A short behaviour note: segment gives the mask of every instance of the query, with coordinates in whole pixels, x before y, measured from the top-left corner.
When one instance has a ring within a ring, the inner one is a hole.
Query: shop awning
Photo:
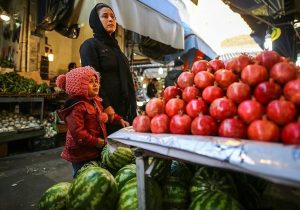
[[[135,32],[144,36],[149,37],[152,39],[171,46],[177,49],[184,49],[184,30],[180,23],[180,18],[177,9],[169,1],[165,0],[164,1],[158,0],[147,1],[143,0],[138,1],[136,0],[111,0],[110,2],[116,16],[118,24],[119,24],[124,28]]]
[[[202,52],[208,57],[211,59],[212,59],[218,56],[218,55],[204,40],[185,23],[182,23],[182,24],[184,28],[185,42],[185,46],[183,51],[179,53],[171,54],[165,56],[165,61],[169,62],[173,60],[178,57],[181,57],[186,54],[190,51],[193,50],[197,50]]]

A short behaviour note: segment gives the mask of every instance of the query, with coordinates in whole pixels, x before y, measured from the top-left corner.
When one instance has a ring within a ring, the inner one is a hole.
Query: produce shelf
[[[23,97],[7,96],[0,96],[0,103],[4,103],[19,102],[17,103],[30,102],[28,103],[36,102],[41,103],[40,115],[40,119],[41,121],[43,120],[44,106],[44,97]]]
[[[40,129],[38,130],[34,130],[23,132],[19,132],[21,133],[14,132],[0,133],[0,144],[9,142],[23,139],[32,138],[41,136],[45,135],[45,131],[44,129]]]
[[[186,135],[162,134],[142,133],[134,131],[132,127],[126,127],[108,136],[109,141],[120,143],[140,148],[151,154],[151,153],[195,163],[205,165],[216,167],[229,169],[254,175],[276,183],[292,186],[300,186],[300,146],[284,145],[280,143],[271,143],[249,140],[208,136]]]

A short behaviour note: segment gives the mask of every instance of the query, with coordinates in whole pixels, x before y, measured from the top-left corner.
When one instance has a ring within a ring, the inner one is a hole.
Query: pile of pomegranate
[[[204,135],[237,138],[271,142],[281,142],[285,144],[293,144],[300,145],[300,122],[299,118],[300,110],[300,76],[299,67],[296,67],[294,63],[283,57],[274,51],[262,51],[254,57],[242,54],[224,63],[222,60],[214,59],[210,61],[202,60],[196,61],[193,65],[191,71],[185,71],[178,78],[176,85],[165,88],[163,94],[163,98],[152,98],[146,105],[145,113],[136,117],[133,122],[133,127],[136,132],[143,132],[181,134]]]

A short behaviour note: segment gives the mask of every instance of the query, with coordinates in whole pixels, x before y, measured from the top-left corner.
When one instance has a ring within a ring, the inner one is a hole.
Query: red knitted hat
[[[56,80],[56,85],[63,90],[68,94],[71,96],[84,96],[88,98],[88,85],[91,78],[91,77],[95,75],[98,81],[100,82],[100,78],[99,73],[95,71],[92,67],[88,66],[84,66],[86,67],[81,67],[73,69],[69,72],[64,75],[59,75]]]

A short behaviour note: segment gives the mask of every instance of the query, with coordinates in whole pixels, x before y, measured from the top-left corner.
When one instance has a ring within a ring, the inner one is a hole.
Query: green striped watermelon
[[[153,177],[158,181],[162,181],[168,174],[169,173],[172,161],[170,160],[163,159],[157,158],[149,158],[149,165],[154,162],[155,164],[151,172],[151,177]]]
[[[116,173],[115,178],[117,184],[118,190],[119,192],[122,189],[126,182],[135,177],[136,177],[136,165],[134,164],[129,164],[123,167]]]
[[[111,173],[115,173],[116,172],[124,166],[126,165],[134,162],[134,156],[130,148],[126,147],[117,147],[115,151],[111,152],[109,146],[105,146],[102,151],[101,156],[103,167],[107,168]]]
[[[237,201],[231,196],[226,193],[225,193],[218,191],[207,191],[204,193],[200,194],[193,199],[189,206],[188,210],[244,210],[244,209],[238,201]]]
[[[191,170],[190,169],[187,164],[181,161],[177,161],[173,160],[171,164],[171,166],[170,175],[176,177],[180,178],[183,181],[187,183],[189,183],[193,175]]]
[[[114,178],[108,170],[98,167],[92,167],[87,169],[83,172],[78,175],[74,180],[70,188],[67,199],[67,209],[78,210],[94,210],[98,209],[113,210],[115,206],[117,199],[117,186]]]
[[[189,194],[187,185],[181,179],[177,177],[170,176],[165,179],[165,183],[162,187],[163,203],[164,210],[171,210],[175,209],[179,210],[183,210],[187,209],[189,202]]]
[[[76,176],[77,176],[81,173],[85,171],[85,170],[90,168],[93,167],[101,167],[101,162],[95,161],[90,161],[86,163],[77,171]]]
[[[137,178],[135,177],[128,181],[120,191],[120,194],[117,206],[117,210],[138,210],[138,191]],[[156,181],[150,178],[146,178],[145,184],[146,184],[147,197],[146,198],[147,206],[146,210],[158,210],[162,209],[161,191],[159,186]]]
[[[189,189],[192,201],[197,195],[198,195],[208,191],[221,191],[229,193],[235,197],[237,197],[237,190],[235,186],[231,176],[225,171],[216,168],[206,167],[201,167],[194,175],[190,184],[190,189]]]
[[[45,191],[40,199],[38,203],[38,209],[41,210],[62,210],[66,209],[66,202],[68,191],[71,185],[71,183],[65,182],[61,182],[54,185]]]

